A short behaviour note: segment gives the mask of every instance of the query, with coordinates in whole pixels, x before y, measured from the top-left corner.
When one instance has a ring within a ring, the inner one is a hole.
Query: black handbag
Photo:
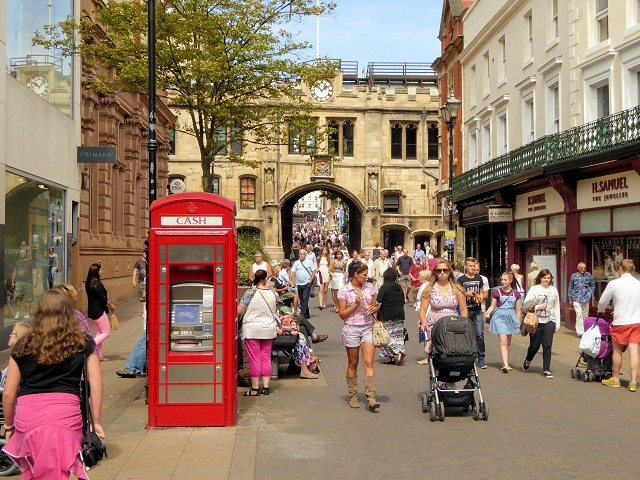
[[[84,440],[82,444],[82,460],[85,466],[91,468],[99,463],[105,456],[108,457],[106,448],[103,444],[101,440],[95,432],[95,428],[89,400],[89,395],[86,395],[85,399],[86,419],[86,431]],[[85,392],[89,392],[89,385],[87,377],[86,362],[86,351],[85,353],[85,367],[83,370],[84,384]]]

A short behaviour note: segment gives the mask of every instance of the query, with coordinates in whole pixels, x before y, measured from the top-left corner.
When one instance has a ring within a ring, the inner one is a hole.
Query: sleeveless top
[[[344,263],[340,264],[338,264],[334,262],[334,268],[333,266],[334,271],[334,275],[336,273],[343,273],[344,271]]]
[[[435,284],[430,294],[430,302],[431,308],[427,317],[427,324],[431,325],[441,318],[447,315],[457,315],[458,301],[450,284],[449,289],[446,297],[443,297]]]

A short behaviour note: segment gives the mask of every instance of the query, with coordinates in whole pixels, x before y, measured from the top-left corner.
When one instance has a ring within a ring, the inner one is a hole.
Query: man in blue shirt
[[[302,249],[299,252],[299,260],[295,262],[290,271],[290,282],[293,282],[293,276],[295,273],[296,279],[296,285],[301,306],[300,311],[301,315],[307,319],[311,318],[308,305],[311,290],[316,274],[316,266],[311,260],[307,258],[307,252]]]
[[[586,264],[582,262],[577,265],[578,272],[574,273],[570,279],[568,289],[568,297],[576,313],[576,322],[575,327],[577,335],[580,337],[584,334],[584,318],[588,315],[590,299],[595,290],[595,282],[591,274],[586,271]]]
[[[425,251],[421,249],[421,246],[419,242],[417,245],[416,243],[416,248],[413,253],[412,256],[413,259],[418,260],[415,264],[424,264],[424,262],[426,255]]]

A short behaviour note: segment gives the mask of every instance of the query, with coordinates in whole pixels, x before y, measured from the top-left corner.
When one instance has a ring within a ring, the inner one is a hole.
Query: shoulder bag
[[[377,320],[374,323],[372,332],[373,342],[374,346],[378,348],[386,347],[390,341],[390,336],[385,326],[383,321]]]
[[[106,448],[96,433],[89,399],[89,387],[86,363],[86,349],[84,355],[85,365],[83,372],[83,381],[86,394],[85,399],[86,417],[86,432],[82,447],[81,457],[83,462],[86,467],[91,468],[96,465],[102,460],[104,456],[108,457]]]

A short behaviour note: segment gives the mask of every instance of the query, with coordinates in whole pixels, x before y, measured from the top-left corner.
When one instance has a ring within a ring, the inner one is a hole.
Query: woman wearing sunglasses
[[[367,282],[368,274],[368,266],[358,261],[353,261],[348,268],[348,274],[351,279],[345,286],[339,289],[337,297],[339,314],[344,323],[342,332],[343,344],[346,348],[348,359],[348,364],[346,376],[350,400],[350,408],[359,408],[357,396],[357,373],[360,353],[362,349],[362,358],[365,371],[365,391],[368,401],[368,408],[372,411],[380,407],[375,397],[376,382],[373,364],[375,349],[372,332],[375,319],[374,315],[380,310],[376,302],[373,284]]]
[[[449,262],[444,259],[438,259],[434,269],[432,271],[431,283],[426,287],[420,302],[420,307],[419,316],[421,328],[425,332],[430,339],[431,329],[434,323],[439,319],[447,315],[458,315],[458,308],[461,316],[467,317],[468,313],[464,291],[461,285],[454,280],[453,270]],[[430,345],[430,341],[425,349],[426,350]]]

